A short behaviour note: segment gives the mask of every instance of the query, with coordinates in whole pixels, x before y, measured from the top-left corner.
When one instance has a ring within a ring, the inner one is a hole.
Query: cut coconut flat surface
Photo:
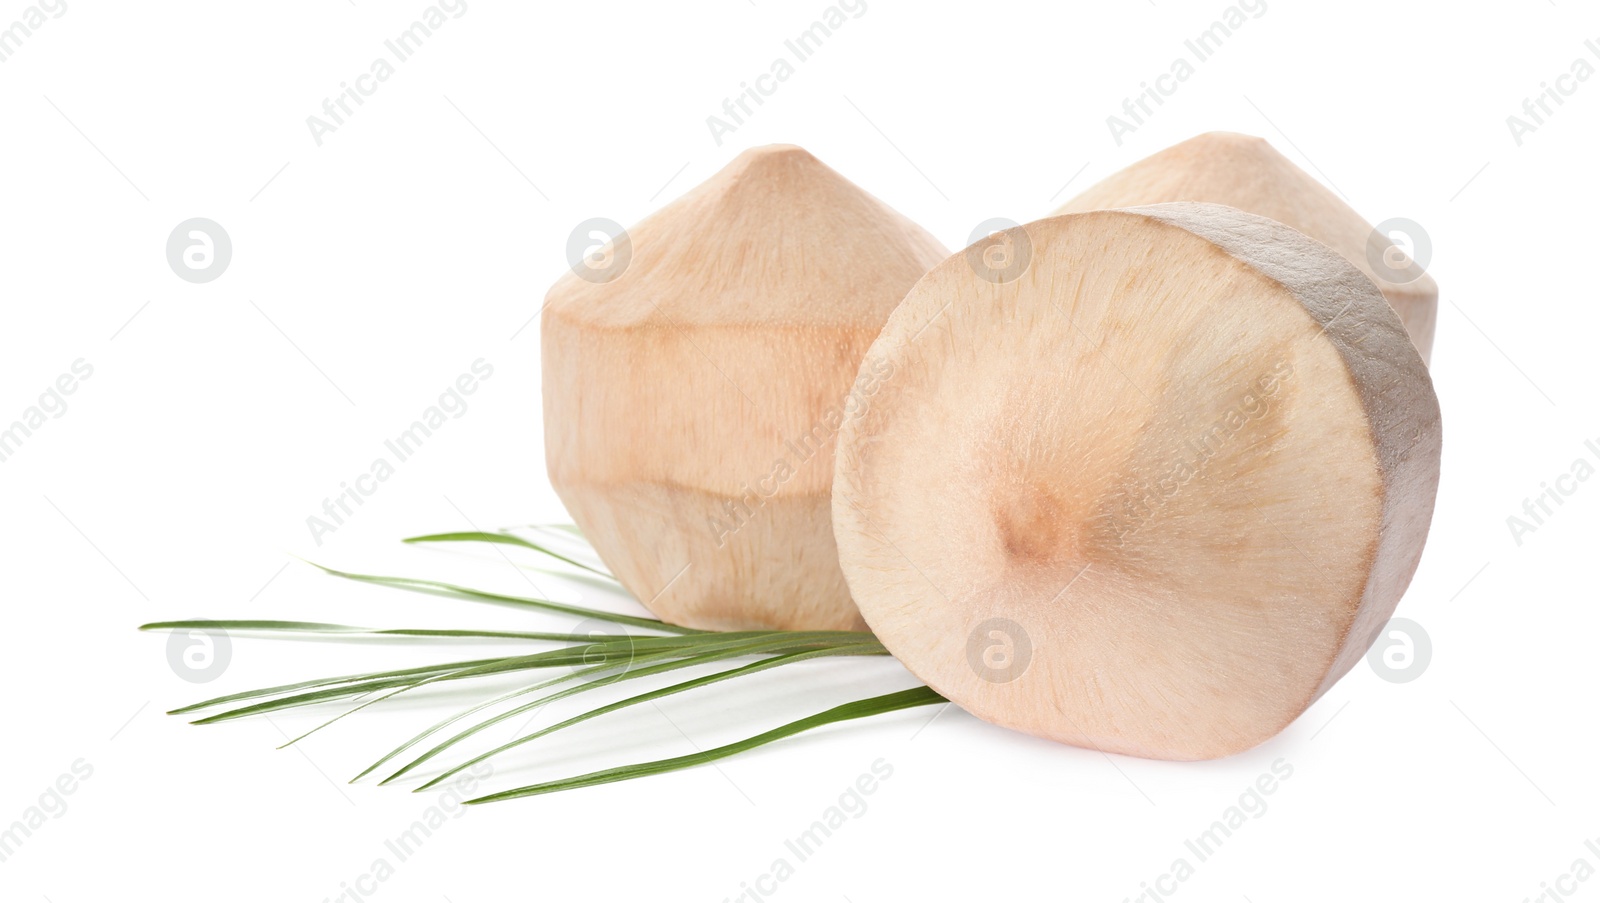
[[[608,248],[610,261],[632,256],[620,274],[567,273],[550,290],[542,321],[543,403],[547,464],[554,489],[601,558],[629,591],[668,622],[705,629],[858,629],[864,626],[843,582],[832,537],[830,507],[834,438],[849,396],[872,388],[855,383],[866,350],[906,290],[948,253],[932,236],[798,147],[772,146],[746,151],[706,182],[628,230],[627,249]]]
[[[850,589],[871,628],[910,671],[967,710],[990,722],[1070,744],[1162,759],[1205,759],[1245,750],[1278,733],[1359,659],[1409,583],[1427,534],[1439,472],[1440,414],[1426,367],[1376,286],[1337,253],[1278,222],[1212,204],[1170,204],[1050,218],[1023,226],[1032,260],[1014,281],[997,283],[969,253],[951,258],[924,277],[895,312],[869,355],[891,361],[894,373],[840,437],[833,508],[835,536]]]
[[[1161,151],[1105,178],[1059,208],[1056,214],[1184,201],[1223,204],[1282,222],[1332,247],[1373,280],[1396,310],[1424,360],[1429,358],[1436,328],[1438,291],[1435,281],[1347,203],[1260,138],[1242,134],[1215,132],[1203,134]]]

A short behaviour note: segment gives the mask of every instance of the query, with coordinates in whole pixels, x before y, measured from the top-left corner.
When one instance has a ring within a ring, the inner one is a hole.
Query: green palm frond
[[[570,632],[416,628],[374,628],[309,621],[188,619],[148,623],[141,630],[195,630],[346,639],[495,640],[561,644],[556,649],[322,678],[220,696],[172,710],[171,714],[200,715],[193,723],[208,724],[341,701],[357,703],[284,744],[291,745],[328,726],[399,695],[438,684],[525,673],[529,682],[508,692],[500,692],[447,717],[386,753],[353,778],[354,782],[402,760],[380,783],[388,784],[437,759],[491,727],[551,703],[615,684],[690,668],[730,663],[731,667],[639,693],[585,711],[453,764],[415,789],[427,790],[475,765],[581,723],[649,702],[794,664],[829,657],[887,656],[888,652],[872,634],[860,631],[705,631],[668,624],[654,618],[621,614],[539,598],[501,594],[433,580],[352,573],[314,564],[327,574],[350,580],[418,592],[529,609],[539,613],[607,622],[628,632],[588,636]],[[469,802],[492,802],[638,778],[702,765],[827,725],[945,701],[930,688],[920,687],[846,703],[723,746],[689,755],[619,767],[486,795]],[[405,543],[488,543],[526,548],[594,577],[615,581],[607,572],[553,548],[506,531],[492,533],[475,531],[423,535],[406,539]],[[539,527],[568,547],[583,540],[574,527]],[[566,672],[538,679],[537,672],[565,667]],[[490,710],[508,703],[516,704],[490,715]]]

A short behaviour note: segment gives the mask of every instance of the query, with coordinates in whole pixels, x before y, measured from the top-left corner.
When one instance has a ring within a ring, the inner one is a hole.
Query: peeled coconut
[[[867,355],[891,362],[893,375],[840,435],[834,488],[834,530],[848,586],[873,632],[913,673],[966,710],[996,724],[1070,744],[1158,759],[1207,759],[1246,750],[1281,731],[1359,660],[1412,578],[1429,528],[1439,473],[1440,413],[1427,369],[1380,290],[1344,257],[1280,222],[1212,204],[1167,204],[1053,217],[1011,230],[1012,264],[999,279],[984,255],[959,254],[932,270],[907,296]]]
[[[1260,138],[1241,134],[1215,132],[1202,134],[1135,163],[1097,183],[1059,208],[1057,214],[1185,201],[1223,204],[1282,222],[1330,246],[1374,281],[1399,315],[1425,363],[1430,355],[1437,321],[1438,286],[1422,267],[1388,236],[1378,232],[1350,206]]]
[[[548,471],[554,488],[587,539],[626,588],[667,622],[704,629],[862,629],[840,570],[829,518],[833,449],[838,428],[882,377],[862,359],[889,314],[917,279],[949,253],[932,236],[798,147],[772,146],[747,151],[706,182],[629,230],[595,257],[607,264],[597,275],[580,264],[551,287],[542,318],[543,403]]]

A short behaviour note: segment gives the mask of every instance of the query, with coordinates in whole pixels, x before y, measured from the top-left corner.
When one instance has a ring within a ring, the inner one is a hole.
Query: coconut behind
[[[1378,231],[1343,200],[1259,137],[1214,131],[1197,136],[1137,162],[1095,184],[1054,212],[1058,214],[1185,201],[1223,204],[1281,222],[1331,247],[1376,283],[1399,316],[1425,363],[1430,357],[1437,319],[1438,285],[1408,253]]]

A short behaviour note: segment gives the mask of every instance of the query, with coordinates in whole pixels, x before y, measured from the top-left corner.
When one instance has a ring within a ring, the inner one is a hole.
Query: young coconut
[[[1152,758],[1201,760],[1246,750],[1279,732],[1357,662],[1388,618],[1415,570],[1430,523],[1439,472],[1440,413],[1427,369],[1379,289],[1341,255],[1281,223],[1215,204],[1166,204],[1055,217],[1008,230],[1014,266],[998,279],[977,246],[930,271],[895,311],[867,357],[888,359],[895,373],[840,435],[832,514],[842,565],[857,604],[883,645],[929,686],[985,721],[1066,743]]]
[[[930,235],[798,147],[774,146],[747,151],[706,182],[637,225],[598,255],[610,265],[597,276],[577,265],[550,289],[542,321],[543,406],[550,481],[584,535],[622,584],[662,620],[703,629],[859,629],[864,626],[840,573],[829,519],[834,436],[856,397],[870,393],[881,373],[861,364],[866,350],[906,290],[948,252]]]
[[[1232,133],[1204,133],[1135,163],[1095,184],[1057,210],[1056,214],[1184,201],[1223,204],[1285,223],[1335,249],[1378,285],[1406,328],[1425,362],[1429,359],[1437,320],[1438,288],[1433,279],[1386,235],[1381,234],[1351,207],[1260,138]]]

